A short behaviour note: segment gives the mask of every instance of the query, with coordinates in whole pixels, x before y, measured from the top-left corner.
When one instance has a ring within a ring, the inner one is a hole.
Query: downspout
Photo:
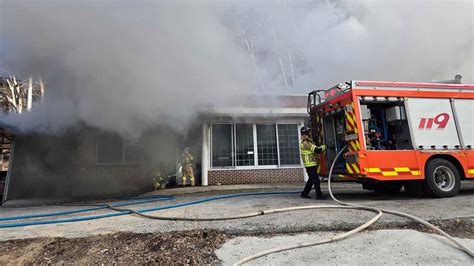
[[[204,123],[203,122],[202,131],[202,146],[201,167],[201,185],[204,186],[208,186],[208,179],[209,159],[209,146],[208,139],[209,141],[208,130],[208,124]]]

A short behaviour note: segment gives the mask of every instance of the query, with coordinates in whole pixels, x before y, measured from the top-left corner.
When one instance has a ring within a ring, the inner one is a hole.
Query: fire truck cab
[[[423,192],[433,197],[452,197],[458,193],[461,185],[461,180],[468,179],[474,180],[474,85],[454,84],[361,81],[352,81],[339,84],[327,90],[318,90],[308,93],[308,109],[313,138],[317,145],[326,144],[328,149],[320,156],[320,173],[325,176],[340,150],[346,148],[341,157],[337,158],[333,173],[361,183],[365,189],[388,193],[398,193],[404,185],[406,190],[415,191],[416,194]]]

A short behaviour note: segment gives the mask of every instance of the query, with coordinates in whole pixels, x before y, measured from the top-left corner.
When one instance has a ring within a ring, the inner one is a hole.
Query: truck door
[[[454,115],[459,133],[462,146],[465,151],[466,156],[467,160],[467,165],[465,168],[465,172],[467,177],[474,178],[474,118],[474,99],[452,99],[452,104]]]

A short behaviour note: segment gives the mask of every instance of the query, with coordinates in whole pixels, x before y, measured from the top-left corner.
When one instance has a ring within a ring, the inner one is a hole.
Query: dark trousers
[[[320,181],[319,176],[317,172],[317,166],[312,166],[314,167],[308,167],[307,166],[306,171],[309,177],[307,182],[302,193],[302,195],[308,195],[314,185],[316,193],[317,196],[322,195],[321,189],[320,186]]]

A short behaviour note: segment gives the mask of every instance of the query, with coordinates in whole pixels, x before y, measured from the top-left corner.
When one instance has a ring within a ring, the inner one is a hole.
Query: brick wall
[[[297,182],[304,182],[303,168],[281,168],[279,169],[261,169],[239,170],[210,170],[208,173],[208,185],[215,185],[219,183],[223,185],[234,184],[244,184],[267,183]]]
[[[82,137],[81,142],[78,148],[79,158],[78,164],[81,176],[84,178],[102,179],[107,181],[107,183],[117,185],[131,185],[146,181],[142,170],[138,164],[122,164],[100,165],[96,164],[96,148],[97,134],[91,133],[93,134],[86,134]]]
[[[141,191],[152,186],[153,173],[160,172],[164,177],[175,172],[176,162],[176,147],[178,147],[178,141],[176,135],[168,131],[158,132],[153,132],[143,136],[136,144],[140,149],[138,156],[141,158],[136,164],[96,164],[96,147],[100,131],[91,131],[83,134],[78,148],[78,166],[82,181],[91,183],[95,180],[105,186],[109,186],[117,190],[128,192],[136,190]]]

